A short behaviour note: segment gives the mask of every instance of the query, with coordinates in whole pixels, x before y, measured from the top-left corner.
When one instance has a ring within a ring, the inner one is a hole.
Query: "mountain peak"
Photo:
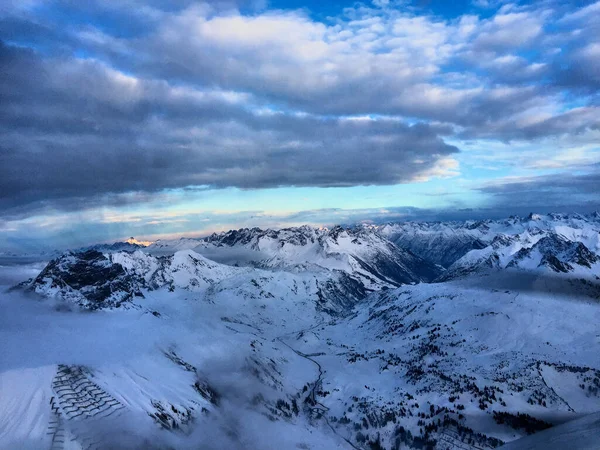
[[[527,220],[532,221],[539,221],[543,219],[542,215],[531,212],[527,217]]]
[[[154,241],[140,241],[133,237],[131,237],[125,241],[124,242],[129,244],[136,245],[144,247],[150,246],[153,242]]]

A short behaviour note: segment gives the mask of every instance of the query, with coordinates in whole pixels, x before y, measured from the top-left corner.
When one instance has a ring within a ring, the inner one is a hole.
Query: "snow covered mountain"
[[[185,249],[192,249],[197,252],[212,256],[234,251],[239,258],[234,262],[240,265],[247,265],[271,269],[300,271],[317,267],[333,271],[342,271],[362,284],[366,290],[377,290],[383,287],[395,287],[401,284],[431,281],[442,273],[442,269],[434,264],[425,261],[410,251],[398,247],[372,230],[361,228],[348,228],[336,227],[330,230],[304,226],[279,230],[243,229],[212,235],[202,240],[184,239],[173,241],[158,241],[148,247],[147,251],[154,254],[166,254]]]
[[[485,247],[484,234],[478,227],[483,227],[483,223],[476,223],[468,225],[453,223],[406,222],[408,223],[387,224],[379,227],[379,232],[400,247],[409,249],[429,261],[447,268],[465,254],[474,249],[480,249]]]
[[[109,253],[103,254],[93,249],[82,252],[70,252],[50,262],[27,288],[46,297],[77,304],[88,309],[99,309],[126,306],[135,297],[144,297],[142,290],[158,290],[165,288],[171,292],[180,289],[206,295],[212,295],[233,285],[244,285],[237,294],[253,298],[259,297],[289,299],[295,297],[314,302],[319,309],[335,313],[344,313],[367,294],[364,287],[358,282],[339,270],[304,270],[298,273],[284,272],[279,273],[246,267],[237,267],[216,263],[191,250],[181,250],[171,255],[158,257],[149,255],[141,251]]]
[[[525,218],[521,218],[514,216],[508,219],[458,222],[411,222],[381,225],[377,227],[378,232],[398,245],[411,251],[424,259],[447,268],[472,250],[481,250],[492,244],[497,237],[518,235],[525,239],[534,240],[533,236],[538,236],[552,233],[565,239],[575,242],[580,242],[596,253],[600,253],[600,213],[586,215],[550,214],[546,215],[532,214]]]
[[[474,272],[478,273],[509,268],[517,268],[527,270],[537,270],[554,273],[569,273],[595,279],[600,272],[600,256],[592,251],[583,243],[577,240],[571,240],[554,232],[536,230],[525,232],[511,236],[502,234],[497,236],[486,248],[470,251],[450,266],[439,280],[445,280],[467,275]]]
[[[242,229],[195,240],[161,241],[133,251],[91,249],[66,253],[51,261],[33,279],[0,296],[0,448],[99,449],[105,448],[312,449],[488,449],[511,441],[516,449],[551,441],[564,430],[587,430],[597,422],[582,417],[600,411],[600,293],[599,218],[555,215],[473,223],[407,224],[322,230],[306,227],[281,230]],[[412,250],[405,250],[385,238],[393,228],[410,234]],[[438,245],[457,258],[445,272],[434,264],[442,255]],[[18,273],[25,277],[36,270],[33,266]],[[526,436],[539,432],[539,442]]]
[[[109,257],[95,250],[88,250],[80,253],[69,252],[51,261],[33,281],[29,288],[40,294],[49,297],[60,297],[87,307],[94,308],[98,305],[116,306],[136,295],[142,295],[140,291],[143,286],[143,279],[135,274],[127,272],[120,264],[113,264]]]

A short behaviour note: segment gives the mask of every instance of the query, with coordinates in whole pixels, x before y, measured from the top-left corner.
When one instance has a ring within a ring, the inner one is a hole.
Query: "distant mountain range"
[[[249,272],[248,268],[270,272],[281,271],[300,277],[309,275],[315,279],[322,296],[330,294],[337,298],[348,298],[347,305],[351,305],[372,292],[408,284],[447,281],[477,273],[481,274],[502,270],[524,270],[545,273],[561,273],[593,279],[600,273],[600,216],[596,213],[588,216],[551,214],[544,216],[532,214],[526,218],[512,217],[506,220],[467,222],[412,222],[377,226],[335,227],[331,229],[303,226],[279,230],[245,229],[233,230],[199,239],[160,240],[143,246],[132,238],[127,242],[97,245],[65,254],[50,262],[30,286],[37,292],[68,297],[81,297],[78,302],[93,307],[113,306],[131,298],[144,288],[157,289],[165,287],[193,290],[203,289],[231,276]]]
[[[533,245],[539,238],[552,234],[573,242],[580,242],[596,253],[600,252],[600,239],[598,235],[600,228],[600,214],[596,212],[588,215],[572,214],[550,214],[546,215],[532,214],[524,218],[514,216],[504,220],[491,220],[456,222],[409,222],[394,224],[388,224],[376,227],[379,232],[399,246],[410,250],[424,259],[448,268],[472,250],[481,250],[492,244],[494,240],[502,236],[512,236],[524,246]]]

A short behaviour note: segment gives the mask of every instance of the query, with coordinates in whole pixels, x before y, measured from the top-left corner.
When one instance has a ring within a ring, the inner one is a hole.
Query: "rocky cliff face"
[[[71,252],[51,261],[33,281],[30,287],[36,292],[48,296],[58,296],[92,309],[109,306],[117,306],[137,295],[142,296],[140,289],[145,287],[144,280],[135,274],[127,271],[122,265],[113,262],[105,255],[95,250],[89,250],[77,253]]]

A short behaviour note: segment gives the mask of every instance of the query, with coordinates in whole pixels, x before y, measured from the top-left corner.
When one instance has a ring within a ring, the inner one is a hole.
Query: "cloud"
[[[600,163],[589,166],[584,172],[566,173],[555,173],[541,176],[519,177],[498,180],[486,184],[478,189],[482,192],[488,194],[493,198],[490,207],[507,209],[516,205],[526,205],[532,210],[549,212],[564,211],[595,211],[600,209],[600,202],[597,195],[600,182]]]
[[[146,28],[138,36],[124,37],[92,25],[71,31],[70,37],[79,41],[74,45],[140,77],[250,93],[278,106],[319,114],[390,114],[449,122],[471,128],[482,128],[482,112],[487,121],[497,117],[506,120],[533,97],[538,103],[553,103],[556,88],[581,88],[593,81],[592,71],[578,69],[577,61],[594,62],[594,24],[581,11],[596,14],[594,5],[581,9],[565,9],[551,2],[526,6],[505,5],[488,19],[467,15],[452,20],[417,14],[406,8],[369,8],[364,6],[346,9],[346,15],[324,22],[316,21],[302,12],[276,10],[244,15],[230,2],[215,4],[181,2],[176,8],[164,10],[155,5],[152,13],[143,14]],[[121,22],[133,15],[139,20],[140,14],[111,5],[111,14],[122,14]],[[102,12],[101,4],[91,3],[85,7]],[[504,98],[508,89],[521,94]],[[463,83],[456,82],[461,73],[465,79]],[[565,51],[551,53],[563,46]]]
[[[526,12],[515,12],[511,11],[512,7],[508,6],[503,8],[491,19],[483,22],[479,28],[476,37],[471,44],[474,50],[487,51],[498,51],[513,50],[532,43],[538,37],[542,34],[543,27],[545,18],[548,16],[548,12],[544,11]]]
[[[195,185],[205,185],[219,188],[233,186],[247,189],[283,186],[344,186],[405,183],[426,176],[436,176],[449,156],[459,150],[440,139],[436,127],[421,123],[411,125],[392,119],[354,120],[249,108],[249,96],[240,93],[175,86],[163,81],[140,79],[115,70],[95,60],[43,59],[33,51],[5,45],[0,50],[3,67],[2,80],[1,129],[4,137],[0,150],[0,203],[6,208],[34,202],[76,197],[99,198],[104,195],[133,191],[150,192]]]
[[[354,5],[336,17],[318,20],[304,11],[275,10],[255,1],[179,2],[129,0],[118,2],[55,0],[49,8],[36,1],[8,3],[0,20],[0,203],[0,213],[6,220],[55,209],[72,211],[91,203],[110,206],[158,198],[167,190],[194,187],[258,189],[285,186],[337,187],[409,183],[460,175],[460,149],[473,140],[535,143],[596,136],[600,123],[597,95],[600,3],[544,1],[531,3],[475,2],[489,9],[485,14],[444,19],[397,2],[377,1]]]

